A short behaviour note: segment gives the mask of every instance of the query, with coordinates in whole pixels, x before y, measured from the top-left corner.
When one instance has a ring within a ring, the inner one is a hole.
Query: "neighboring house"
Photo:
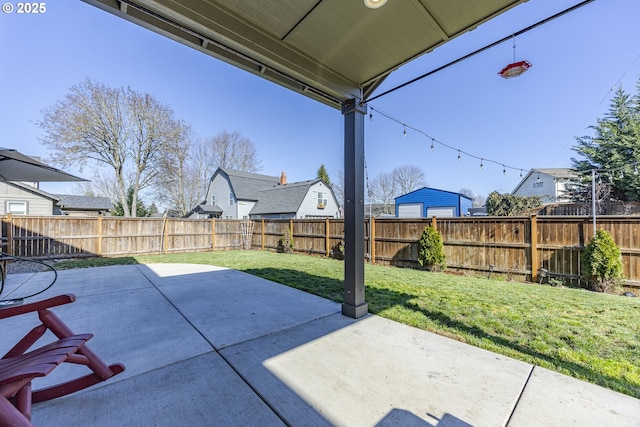
[[[573,169],[567,168],[542,168],[540,169],[532,169],[521,181],[512,192],[512,194],[522,196],[537,196],[541,197],[542,202],[547,203],[569,201],[564,194],[568,183],[578,182],[579,176]]]
[[[204,202],[194,208],[187,216],[191,218],[211,217],[228,219],[295,218],[335,218],[339,217],[340,208],[331,187],[319,179],[300,182],[287,183],[285,173],[277,177],[218,168],[212,176]]]
[[[53,210],[54,215],[85,216],[89,215],[92,216],[103,215],[107,216],[113,208],[113,204],[108,197],[104,197],[82,196],[58,194],[56,195],[59,199]]]
[[[221,218],[223,213],[223,209],[216,205],[211,205],[203,203],[196,206],[190,213],[185,216],[195,218]]]
[[[28,183],[5,181],[0,181],[0,214],[5,215],[10,213],[16,215],[53,215],[54,205],[60,200],[57,196],[47,193],[41,190],[33,183]]]
[[[9,213],[16,215],[43,216],[54,215],[97,215],[102,214],[107,215],[112,207],[111,201],[104,197],[92,197],[51,194],[41,190],[32,183],[0,181],[0,215],[5,215]]]
[[[395,200],[397,218],[412,218],[453,217],[466,216],[473,203],[472,199],[465,195],[458,193],[426,187],[422,188],[398,197]]]

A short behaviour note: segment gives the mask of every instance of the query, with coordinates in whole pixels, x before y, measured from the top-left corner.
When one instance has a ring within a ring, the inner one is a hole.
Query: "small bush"
[[[594,237],[586,247],[581,257],[583,280],[586,282],[589,289],[599,292],[614,292],[624,277],[620,250],[615,243],[611,236],[605,230],[599,229]]]
[[[289,227],[287,227],[280,240],[280,248],[281,252],[286,253],[293,253],[294,243],[292,233]]]
[[[446,267],[443,241],[440,233],[433,226],[429,226],[424,228],[422,235],[419,242],[419,248],[418,261],[420,265],[430,270],[435,271],[444,270]]]

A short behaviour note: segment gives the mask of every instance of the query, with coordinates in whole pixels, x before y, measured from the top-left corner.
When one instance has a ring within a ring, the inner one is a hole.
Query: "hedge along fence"
[[[543,268],[556,277],[575,283],[580,275],[580,255],[593,234],[592,217],[531,216],[527,217],[482,217],[415,219],[376,219],[364,223],[366,256],[370,262],[407,267],[418,267],[418,242],[425,226],[432,224],[442,234],[448,269],[483,273],[493,272],[537,281],[539,268]],[[242,220],[158,218],[86,217],[45,216],[2,216],[2,251],[19,256],[38,258],[70,258],[88,256],[113,256],[241,249],[243,245]],[[336,219],[287,219],[283,220],[259,220],[254,223],[251,245],[254,249],[279,250],[279,242],[287,227],[293,231],[294,251],[323,256],[331,256],[343,240],[344,221]],[[597,226],[609,232],[621,250],[625,277],[632,282],[640,282],[640,217],[597,217]]]

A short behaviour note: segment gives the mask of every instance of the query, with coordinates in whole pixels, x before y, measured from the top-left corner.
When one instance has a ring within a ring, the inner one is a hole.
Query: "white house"
[[[579,176],[573,169],[565,168],[542,168],[540,169],[532,169],[513,190],[511,194],[522,196],[540,196],[543,203],[562,202],[570,201],[565,196],[567,184],[578,181]]]
[[[191,218],[257,219],[266,218],[275,219],[294,218],[338,218],[340,214],[340,208],[331,187],[319,179],[291,183],[287,183],[285,173],[277,177],[218,168],[213,175],[210,181],[205,200],[191,211],[187,216]]]

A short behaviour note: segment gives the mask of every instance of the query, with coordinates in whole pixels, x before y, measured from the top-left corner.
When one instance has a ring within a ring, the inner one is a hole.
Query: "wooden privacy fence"
[[[246,248],[247,229],[252,229],[251,248],[280,251],[280,240],[287,229],[292,230],[295,252],[340,258],[344,227],[343,221],[335,219],[308,219],[262,220],[248,226],[246,221],[237,220],[156,218],[86,217],[49,216],[45,217],[7,216],[2,217],[2,251],[19,256],[38,258],[67,258],[89,256],[114,256],[236,249]],[[585,216],[532,216],[528,217],[477,217],[430,219],[376,219],[364,223],[366,257],[370,262],[407,267],[417,267],[418,242],[425,226],[434,225],[442,235],[448,269],[486,273],[494,272],[535,281],[541,268],[566,282],[576,282],[581,274],[580,255],[593,235],[592,218]],[[640,216],[605,216],[597,218],[597,227],[607,230],[621,249],[625,276],[631,282],[640,282]]]
[[[115,256],[204,251],[233,249],[242,247],[242,232],[239,221],[219,221],[207,219],[199,220],[171,218],[78,217],[56,216],[7,216],[2,217],[2,251],[13,255],[31,258],[68,258],[98,256]]]

